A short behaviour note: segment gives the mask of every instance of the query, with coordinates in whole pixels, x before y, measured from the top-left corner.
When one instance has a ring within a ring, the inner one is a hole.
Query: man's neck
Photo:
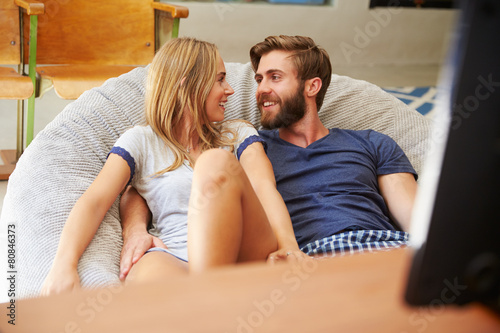
[[[280,128],[279,131],[280,138],[297,146],[305,148],[314,142],[328,135],[329,131],[322,123],[318,116],[317,112],[308,112],[301,120],[294,124],[286,128]]]

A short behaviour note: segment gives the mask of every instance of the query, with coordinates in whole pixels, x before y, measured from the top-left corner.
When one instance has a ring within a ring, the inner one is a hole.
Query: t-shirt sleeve
[[[370,133],[370,139],[373,144],[376,151],[377,161],[377,175],[383,175],[397,173],[412,173],[417,180],[418,176],[411,163],[402,149],[390,136],[374,131]]]
[[[264,149],[267,149],[267,145],[264,139],[259,136],[257,131],[252,125],[245,122],[237,122],[236,126],[236,130],[238,137],[237,143],[235,145],[235,149],[236,155],[239,160],[244,150],[250,145],[257,142],[263,143]]]
[[[144,151],[143,144],[139,139],[143,136],[138,133],[141,130],[137,127],[128,130],[116,141],[109,154],[115,154],[120,156],[126,161],[130,168],[130,176],[128,184],[131,184],[133,180],[140,162],[142,152]]]

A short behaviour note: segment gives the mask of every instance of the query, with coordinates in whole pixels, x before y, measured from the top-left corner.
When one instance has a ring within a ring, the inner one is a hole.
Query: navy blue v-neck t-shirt
[[[391,137],[372,130],[352,131],[354,130],[330,129],[329,134],[305,148],[294,145],[280,138],[278,130],[259,131],[259,135],[267,142],[267,154],[273,166],[278,189],[286,204],[291,217],[295,234],[300,248],[311,242],[345,230],[396,230],[390,220],[388,209],[379,191],[377,176],[395,173],[410,173],[417,177],[416,173],[403,151]]]

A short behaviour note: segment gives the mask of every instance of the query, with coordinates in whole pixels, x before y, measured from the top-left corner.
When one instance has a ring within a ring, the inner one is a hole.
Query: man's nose
[[[270,87],[265,80],[263,80],[258,84],[257,89],[257,95],[270,93],[271,91]]]

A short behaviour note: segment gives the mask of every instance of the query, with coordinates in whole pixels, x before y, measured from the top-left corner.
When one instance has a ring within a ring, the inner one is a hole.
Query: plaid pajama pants
[[[387,250],[408,245],[409,238],[409,234],[402,231],[378,230],[355,230],[341,233],[326,237],[322,239],[312,242],[301,248],[304,253],[313,256],[329,257],[340,256],[363,252],[373,252],[383,250]]]

